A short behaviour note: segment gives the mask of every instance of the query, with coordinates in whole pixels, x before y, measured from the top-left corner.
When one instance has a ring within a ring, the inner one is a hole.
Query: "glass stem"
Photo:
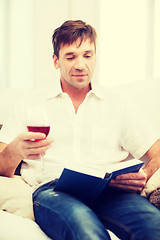
[[[45,156],[41,155],[42,168],[42,172],[44,175],[45,171],[45,166],[44,161],[44,157]]]

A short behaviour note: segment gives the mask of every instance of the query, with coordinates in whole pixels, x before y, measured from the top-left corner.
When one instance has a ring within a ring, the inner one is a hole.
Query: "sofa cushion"
[[[32,199],[32,190],[30,186],[26,184],[20,176],[15,176],[14,178],[0,177],[0,191],[1,195],[0,200],[0,210],[6,211],[7,212],[16,214],[16,215],[34,220],[33,208]]]
[[[147,183],[141,192],[141,196],[147,197],[147,199],[150,195],[151,194],[156,190],[160,188],[160,167],[151,177],[147,182]]]
[[[2,211],[0,211],[0,221],[1,225],[0,230],[0,240],[30,240],[28,239],[35,240],[51,240],[40,228],[36,223],[30,219],[25,218],[18,216],[14,214],[9,213]]]
[[[153,191],[149,197],[149,199],[150,203],[151,203],[157,207],[159,210],[160,208],[160,188],[156,189],[158,190]]]

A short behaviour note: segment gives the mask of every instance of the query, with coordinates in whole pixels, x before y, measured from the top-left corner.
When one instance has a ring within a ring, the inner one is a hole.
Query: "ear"
[[[53,56],[54,67],[57,69],[59,68],[59,61],[56,55],[54,53]]]

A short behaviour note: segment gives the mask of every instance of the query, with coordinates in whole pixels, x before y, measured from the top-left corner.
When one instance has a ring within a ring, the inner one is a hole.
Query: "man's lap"
[[[133,194],[124,192],[116,191],[111,191],[107,193],[102,197],[94,204],[88,206],[75,198],[64,193],[53,192],[54,186],[54,182],[50,182],[48,187],[47,185],[38,189],[34,195],[34,207],[38,204],[49,207],[52,209],[54,208],[54,215],[56,211],[58,214],[54,216],[55,221],[54,223],[55,227],[58,223],[58,219],[62,218],[71,219],[76,216],[84,223],[92,222],[92,219],[94,219],[93,224],[98,223],[101,228],[105,228],[109,229],[118,235],[122,239],[131,239],[135,234],[141,236],[141,237],[137,239],[144,239],[144,229],[145,229],[152,234],[154,230],[155,231],[153,239],[160,239],[160,230],[158,230],[160,225],[160,213],[158,209],[157,209],[148,202],[148,200],[142,197],[137,194]],[[37,211],[39,212],[38,219],[41,215],[42,210],[38,209],[41,211],[35,210],[35,215]],[[43,211],[42,216],[42,224],[43,226],[44,213]],[[75,224],[72,228],[77,228]],[[87,211],[89,214],[85,215]],[[102,227],[102,222],[104,225]]]

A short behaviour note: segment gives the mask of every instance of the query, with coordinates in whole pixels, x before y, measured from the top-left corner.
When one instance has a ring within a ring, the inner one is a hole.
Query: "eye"
[[[66,57],[67,61],[68,59],[69,61],[74,59],[76,57],[74,56],[69,56],[71,57]]]
[[[68,54],[66,57],[67,60],[70,61],[74,59],[75,57],[75,55],[73,54]]]
[[[89,55],[85,55],[84,57],[87,58],[91,58],[93,56]]]

